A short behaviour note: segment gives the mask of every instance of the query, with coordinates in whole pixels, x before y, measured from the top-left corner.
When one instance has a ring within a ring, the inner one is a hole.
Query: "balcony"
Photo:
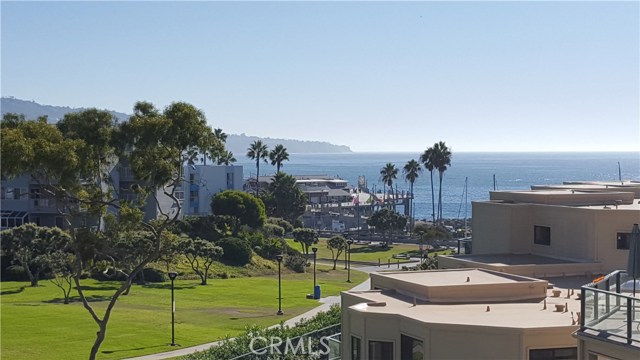
[[[640,297],[640,285],[636,290],[636,297],[633,296],[632,288],[633,280],[623,271],[616,271],[581,288],[581,313],[582,315],[578,335],[586,336],[611,343],[617,343],[626,347],[631,347],[640,350]]]

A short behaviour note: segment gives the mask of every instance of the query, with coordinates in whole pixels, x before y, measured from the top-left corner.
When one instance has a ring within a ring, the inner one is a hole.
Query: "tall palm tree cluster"
[[[277,173],[280,173],[280,169],[283,165],[283,162],[289,160],[289,154],[286,148],[281,144],[276,145],[273,150],[269,151],[267,145],[260,140],[256,140],[248,147],[246,156],[250,159],[256,161],[256,196],[258,196],[259,190],[260,161],[267,163],[267,157],[271,161],[271,165],[276,166]]]
[[[423,170],[421,163],[430,174],[432,205],[432,218],[434,223],[442,221],[442,184],[445,171],[450,167],[451,163],[452,151],[443,141],[439,141],[431,147],[427,148],[421,156],[418,161],[414,159],[408,161],[404,166],[402,170],[406,181],[410,183],[411,203],[410,208],[412,211],[410,228],[413,228],[414,222],[414,218],[413,193],[414,185]],[[396,178],[397,180],[398,170],[395,165],[391,163],[387,163],[380,171],[380,179],[383,183],[383,191],[386,195],[386,188],[388,185],[393,192],[393,183]],[[439,183],[437,209],[436,205],[433,178],[434,171],[437,171],[439,176]]]
[[[196,148],[196,147],[188,149],[185,159],[189,165],[194,165],[198,160],[198,155],[203,155],[199,160],[203,165],[207,165],[207,160],[209,159],[213,162],[217,163],[217,165],[230,165],[237,161],[232,152],[225,149],[225,145],[227,139],[227,135],[222,129],[218,128],[212,132],[213,140],[208,148]]]

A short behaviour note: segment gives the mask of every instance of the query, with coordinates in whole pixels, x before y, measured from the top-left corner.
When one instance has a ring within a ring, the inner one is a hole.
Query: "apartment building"
[[[206,165],[190,165],[184,167],[185,179],[183,186],[185,193],[183,205],[183,211],[184,215],[204,215],[211,214],[211,200],[213,196],[219,192],[226,190],[242,190],[243,184],[243,166]]]
[[[456,269],[431,271],[371,273],[371,290],[342,292],[342,360],[382,360],[483,359],[564,360],[577,359],[577,345],[572,333],[579,328],[579,284],[585,279],[565,279],[564,284],[552,284],[548,281],[482,269]]]

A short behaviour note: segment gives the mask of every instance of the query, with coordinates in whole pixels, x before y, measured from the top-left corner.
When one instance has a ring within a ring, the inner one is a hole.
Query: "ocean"
[[[466,217],[471,217],[471,201],[488,200],[489,191],[493,190],[493,177],[495,173],[497,190],[517,190],[530,189],[530,185],[560,184],[564,181],[595,180],[618,180],[618,163],[619,161],[623,179],[640,181],[640,152],[557,153],[453,153],[450,167],[445,173],[443,183],[443,217],[448,218],[465,218],[464,190],[465,178],[468,178]],[[356,186],[359,176],[365,176],[369,188],[382,189],[382,183],[379,179],[380,169],[388,162],[395,164],[400,170],[396,181],[399,191],[408,191],[410,184],[404,180],[402,169],[405,163],[412,159],[419,159],[419,153],[339,153],[337,154],[289,154],[290,161],[284,163],[282,170],[293,175],[326,175],[337,176],[348,181],[350,185]],[[415,215],[417,219],[430,218],[432,211],[429,172],[424,170],[414,185],[415,201]],[[255,163],[242,154],[235,154],[239,165],[243,165],[245,178],[256,175]],[[275,167],[262,163],[260,169],[261,175],[275,174]],[[433,173],[436,201],[438,188],[438,173]]]

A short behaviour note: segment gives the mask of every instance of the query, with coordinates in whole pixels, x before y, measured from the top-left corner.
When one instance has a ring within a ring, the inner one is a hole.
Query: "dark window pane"
[[[403,360],[407,359],[408,360],[423,360],[423,343],[422,341],[405,335],[401,335],[401,359]]]
[[[393,342],[376,341],[369,341],[369,360],[393,360]]]
[[[631,233],[617,233],[617,242],[616,240],[617,245],[617,249],[626,250],[630,249],[630,243]]]
[[[544,245],[550,245],[550,227],[534,225],[534,242],[535,244]]]
[[[540,349],[530,350],[529,353],[529,360],[577,360],[577,350],[576,346],[571,348]]]
[[[352,360],[361,360],[361,341],[359,338],[352,336],[351,339],[351,356]]]

